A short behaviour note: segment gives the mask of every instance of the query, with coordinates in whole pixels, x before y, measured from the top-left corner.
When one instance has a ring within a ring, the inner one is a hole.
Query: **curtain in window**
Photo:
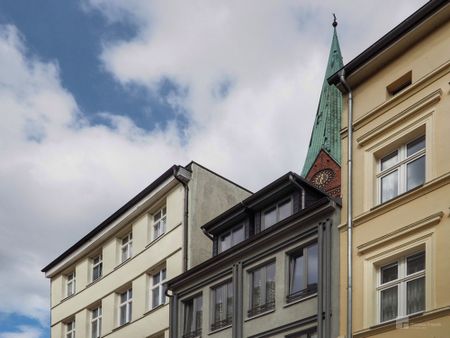
[[[396,286],[391,288],[381,291],[381,297],[380,301],[381,311],[381,322],[397,318],[398,300],[398,287]]]
[[[185,303],[184,308],[184,328],[183,330],[184,334],[188,334],[188,333],[192,332],[193,324],[193,300],[190,301]]]
[[[423,278],[416,279],[407,283],[407,314],[410,314],[422,311],[425,309],[425,277],[421,277]]]
[[[266,269],[266,304],[272,303],[275,302],[275,264],[273,263],[269,265],[268,265]]]
[[[262,305],[262,287],[261,270],[257,270],[253,272],[253,277],[252,298],[252,307],[254,308],[259,306]]]
[[[233,294],[232,283],[228,283],[227,286],[227,319],[231,319],[233,311]]]

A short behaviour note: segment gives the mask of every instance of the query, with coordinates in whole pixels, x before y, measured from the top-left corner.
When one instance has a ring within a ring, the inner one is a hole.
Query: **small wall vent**
[[[386,87],[389,96],[393,96],[407,87],[412,84],[412,71],[409,71],[393,82]]]

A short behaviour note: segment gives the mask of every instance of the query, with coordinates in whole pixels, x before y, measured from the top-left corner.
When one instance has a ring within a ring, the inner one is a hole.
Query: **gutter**
[[[345,69],[339,75],[339,81],[345,88],[348,94],[348,123],[347,166],[347,324],[346,328],[347,332],[347,338],[352,338],[352,298],[353,294],[352,285],[352,267],[353,263],[352,250],[352,230],[353,226],[352,221],[353,217],[352,212],[352,206],[353,188],[352,183],[353,175],[352,168],[353,146],[353,96],[352,91],[345,78]]]
[[[289,175],[289,180],[297,187],[301,190],[301,208],[304,209],[305,207],[305,190],[301,185],[296,182],[292,174]]]

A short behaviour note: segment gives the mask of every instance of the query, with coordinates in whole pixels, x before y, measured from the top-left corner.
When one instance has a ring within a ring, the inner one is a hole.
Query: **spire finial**
[[[332,25],[334,27],[336,27],[338,24],[336,18],[336,16],[333,12],[333,17],[334,19]]]

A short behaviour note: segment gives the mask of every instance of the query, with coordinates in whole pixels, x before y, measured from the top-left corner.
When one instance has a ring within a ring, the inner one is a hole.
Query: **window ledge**
[[[103,274],[102,276],[93,281],[92,281],[86,285],[86,289],[87,288],[95,284],[101,280],[103,279]]]
[[[61,304],[62,303],[74,297],[77,293],[78,292],[74,292],[74,293],[68,296],[67,296],[61,300]]]
[[[374,218],[384,214],[430,192],[440,188],[445,185],[450,183],[450,172],[443,175],[425,183],[423,185],[406,192],[382,204],[376,206],[372,208],[368,211],[360,214],[354,218],[353,226],[355,227],[364,223]],[[347,224],[343,223],[337,227],[342,231],[347,230]]]
[[[353,337],[356,338],[360,338],[367,337],[398,329],[399,330],[404,329],[408,329],[410,325],[414,325],[437,318],[449,315],[450,313],[450,306],[444,307],[428,311],[418,313],[405,317],[379,324],[375,325],[371,327],[354,332]]]
[[[288,301],[287,302],[283,307],[284,308],[300,303],[316,297],[317,297],[317,292],[314,292],[314,293]]]
[[[131,324],[132,322],[133,324],[133,321],[129,321],[129,322],[123,324],[116,327],[111,331],[114,332],[123,328]]]
[[[150,309],[143,314],[143,316],[146,316],[168,305],[170,303],[164,303],[162,304],[161,304],[155,307]]]
[[[116,270],[120,268],[128,262],[134,257],[132,256],[126,259],[126,260],[122,262],[113,269]]]
[[[212,335],[219,332],[223,331],[232,327],[232,324],[227,324],[229,325],[226,325],[222,327],[218,328],[214,330],[211,330],[208,334],[208,335]]]
[[[261,317],[269,314],[275,312],[276,309],[274,308],[270,310],[268,310],[266,311],[255,315],[250,317],[248,317],[243,321],[245,322]]]

